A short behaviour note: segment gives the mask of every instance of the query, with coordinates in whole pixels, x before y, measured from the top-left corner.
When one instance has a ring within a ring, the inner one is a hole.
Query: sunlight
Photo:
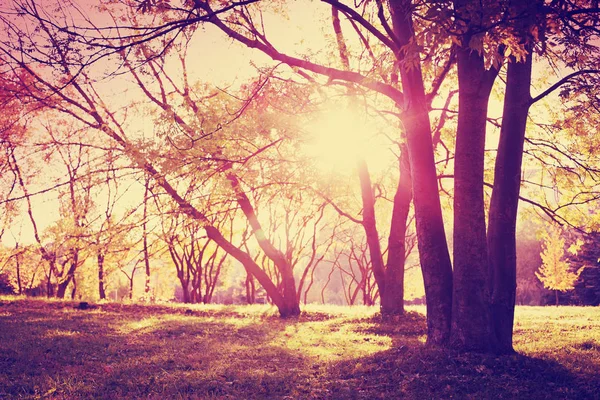
[[[303,356],[326,362],[338,362],[342,360],[352,360],[370,356],[383,351],[389,350],[392,346],[392,339],[386,336],[367,333],[353,329],[351,325],[340,324],[340,320],[326,320],[320,321],[308,322],[286,326],[282,332],[273,338],[273,345],[300,352]],[[364,323],[365,331],[368,324]]]
[[[341,102],[329,104],[315,114],[316,116],[306,126],[308,140],[305,149],[306,153],[313,161],[316,168],[324,174],[335,173],[347,175],[355,173],[356,163],[362,158],[367,162],[369,169],[372,173],[381,173],[393,163],[395,158],[390,149],[392,144],[382,133],[383,127],[378,126],[376,119],[366,115],[363,109],[353,104],[345,105]]]
[[[45,338],[49,338],[49,339],[61,337],[73,337],[80,336],[82,332],[69,330],[59,329],[51,329],[53,330],[49,330],[42,336]]]

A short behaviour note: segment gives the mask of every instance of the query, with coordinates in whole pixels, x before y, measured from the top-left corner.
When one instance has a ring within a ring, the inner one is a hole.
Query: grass
[[[75,303],[6,297],[0,297],[0,398],[60,399],[85,398],[209,399],[213,398],[348,399],[432,398],[483,399],[599,399],[600,392],[600,308],[554,307],[516,309],[515,344],[518,355],[497,357],[478,354],[459,354],[425,347],[425,320],[421,313],[413,311],[400,321],[382,321],[375,309],[360,307],[309,307],[298,320],[280,320],[269,306],[155,306],[103,304],[88,310],[75,309]]]

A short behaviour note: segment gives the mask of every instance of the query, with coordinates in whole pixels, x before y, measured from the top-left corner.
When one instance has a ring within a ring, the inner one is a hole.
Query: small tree
[[[561,231],[559,227],[555,225],[551,225],[544,237],[541,256],[542,260],[542,266],[534,273],[547,289],[555,291],[556,306],[558,306],[558,291],[565,292],[574,289],[574,286],[582,271],[583,267],[574,272],[571,269],[570,265],[565,259],[565,241],[561,236]]]

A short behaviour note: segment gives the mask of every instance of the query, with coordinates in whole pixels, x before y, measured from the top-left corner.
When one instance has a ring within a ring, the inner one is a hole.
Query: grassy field
[[[272,308],[265,306],[155,306],[103,304],[88,310],[75,309],[76,303],[0,297],[0,398],[107,398],[152,398],[187,398],[376,399],[427,399],[431,398],[486,399],[600,399],[600,308],[555,307],[539,308],[518,308],[514,343],[519,355],[495,357],[477,354],[460,355],[424,347],[425,319],[418,308],[401,321],[382,322],[375,309],[359,307],[308,307],[299,320],[279,320]]]

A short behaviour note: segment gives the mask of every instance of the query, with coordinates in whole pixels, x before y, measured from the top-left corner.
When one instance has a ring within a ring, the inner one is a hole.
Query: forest
[[[436,0],[295,1],[291,0],[103,0],[69,1],[9,0],[0,4],[0,293],[94,303],[269,304],[284,318],[297,318],[308,304],[365,305],[398,322],[409,315],[407,305],[426,305],[426,341],[429,346],[495,354],[512,354],[516,305],[600,305],[600,168],[598,130],[600,115],[600,7],[595,0]]]

